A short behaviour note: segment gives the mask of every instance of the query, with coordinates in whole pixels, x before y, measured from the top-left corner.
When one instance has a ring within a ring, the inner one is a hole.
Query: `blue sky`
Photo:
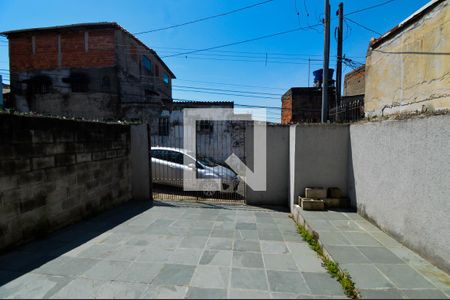
[[[271,38],[224,48],[218,51],[163,59],[176,75],[178,79],[174,81],[174,98],[198,100],[227,100],[246,105],[281,106],[280,96],[292,86],[308,86],[308,58],[321,60],[323,41],[323,34],[319,29],[295,32]],[[20,1],[0,0],[0,31],[33,27],[50,26],[84,22],[115,21],[131,32],[138,32],[185,22],[190,20],[220,13],[256,3],[263,0],[210,0],[108,1],[88,1],[84,0],[72,1]],[[231,15],[187,26],[137,36],[144,42],[159,53],[161,57],[189,49],[200,49],[239,41],[278,32],[319,23],[323,15],[323,0],[274,0],[269,3]],[[353,20],[382,33],[396,25],[429,1],[423,0],[397,0],[384,6],[349,16]],[[350,58],[363,63],[370,38],[376,35],[351,23],[347,23],[344,39],[344,53]],[[213,91],[218,94],[189,92],[185,86],[238,91],[257,91],[262,98],[251,98],[219,94],[224,91]],[[386,1],[386,0],[348,0],[344,2],[346,13]],[[8,69],[8,54],[5,42],[0,42],[0,69]],[[339,1],[331,0],[331,11],[334,18]],[[268,117],[275,120],[279,112],[272,109]],[[331,54],[335,55],[335,39],[331,38]],[[313,62],[312,70],[320,68],[321,62]],[[337,23],[335,17],[332,21],[332,34]],[[336,60],[332,58],[331,62],[333,68]]]

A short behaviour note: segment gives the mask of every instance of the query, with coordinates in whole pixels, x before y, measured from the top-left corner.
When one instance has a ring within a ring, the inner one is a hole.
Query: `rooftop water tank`
[[[313,71],[314,78],[314,82],[320,81],[318,82],[323,82],[323,69],[318,69],[320,70]],[[329,69],[328,75],[328,80],[331,81],[333,80],[334,70],[335,69]]]

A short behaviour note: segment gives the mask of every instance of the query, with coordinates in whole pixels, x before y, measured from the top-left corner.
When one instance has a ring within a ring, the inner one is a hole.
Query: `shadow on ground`
[[[43,238],[25,244],[0,255],[0,287],[25,274],[36,269],[50,261],[82,245],[96,237],[146,211],[150,209],[154,206],[150,201],[144,202],[130,201],[98,215],[79,222],[50,234]]]

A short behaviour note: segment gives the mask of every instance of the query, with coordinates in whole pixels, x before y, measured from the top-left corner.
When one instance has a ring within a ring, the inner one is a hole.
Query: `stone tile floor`
[[[154,207],[141,203],[131,203],[55,233],[44,240],[31,243],[0,257],[0,298],[298,298],[346,298],[339,284],[326,273],[318,257],[301,239],[297,233],[295,224],[285,213],[242,206],[193,205],[176,203],[160,203]]]
[[[445,299],[450,298],[450,276],[425,260],[415,253],[398,242],[356,213],[329,211],[322,212],[304,211],[297,206],[297,212],[307,225],[319,235],[319,240],[334,260],[340,263],[341,267],[349,272],[363,298],[420,298],[428,298],[432,299],[441,298]]]

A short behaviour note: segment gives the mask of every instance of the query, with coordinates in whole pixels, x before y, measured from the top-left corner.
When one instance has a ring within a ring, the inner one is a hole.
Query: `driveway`
[[[295,224],[286,213],[243,206],[193,205],[179,203],[160,203],[152,207],[142,203],[130,203],[55,233],[44,240],[31,243],[0,257],[0,298],[286,298],[329,297],[346,298],[339,284],[327,274],[316,254],[303,242],[297,233]]]

